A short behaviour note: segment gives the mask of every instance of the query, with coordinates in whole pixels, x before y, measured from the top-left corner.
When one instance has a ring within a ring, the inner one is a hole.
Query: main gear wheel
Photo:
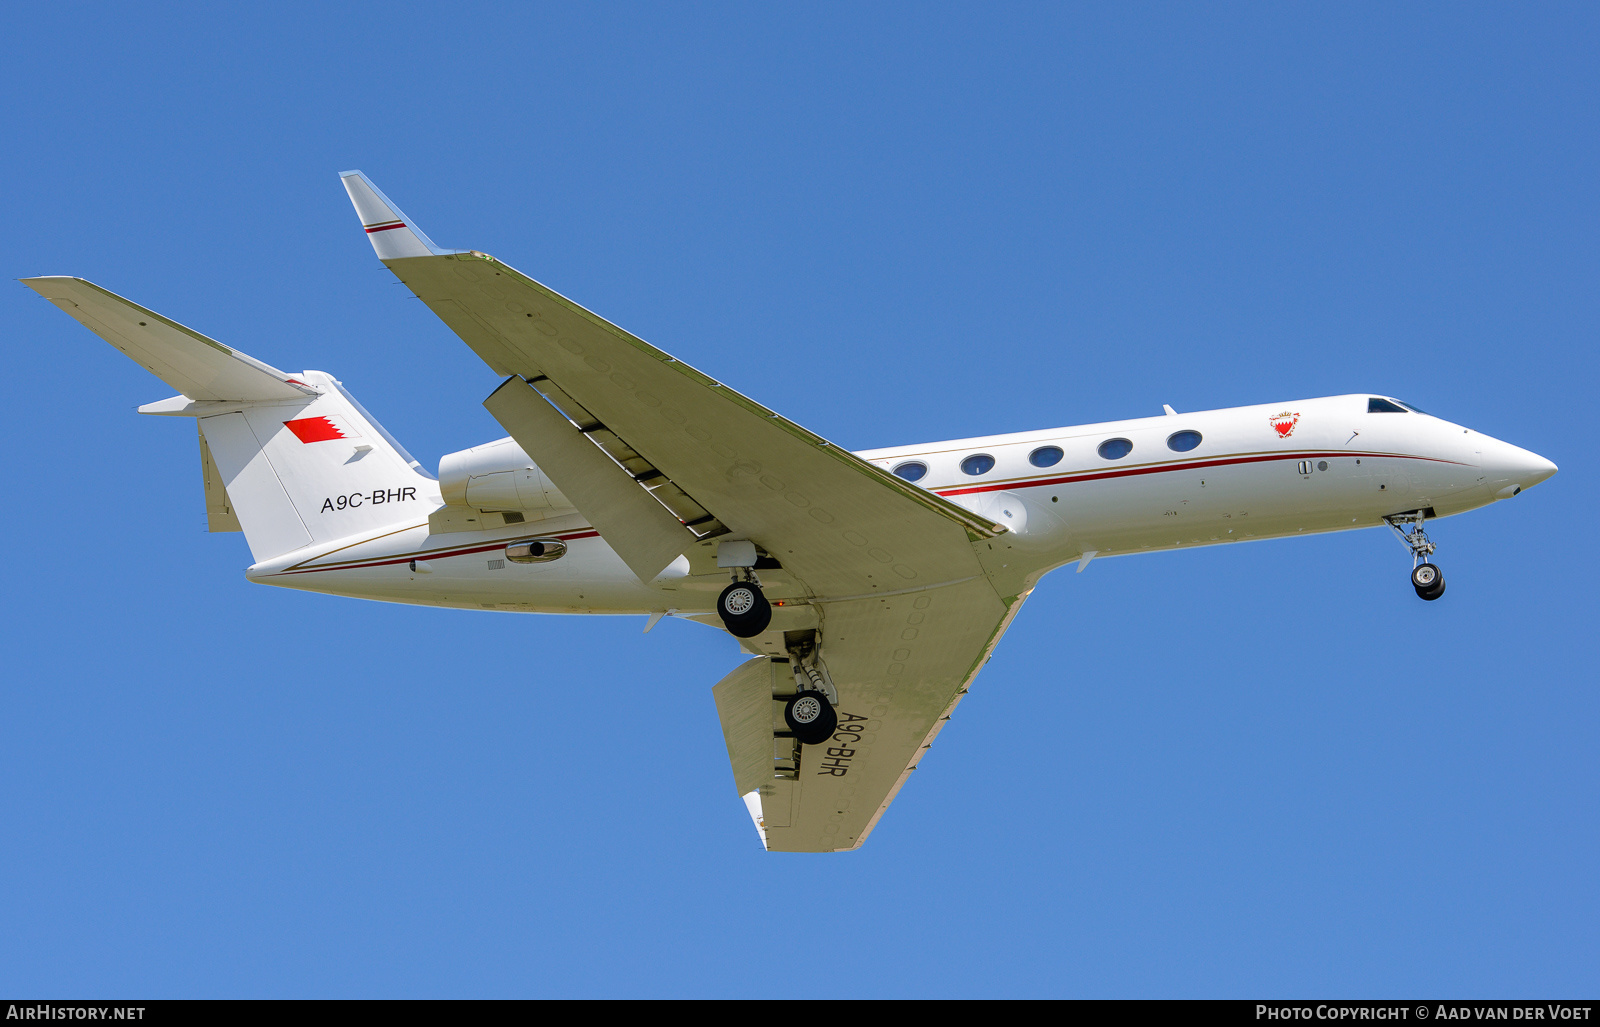
[[[750,638],[760,634],[769,626],[772,616],[772,607],[755,581],[735,581],[724,589],[718,597],[717,611],[727,630],[737,637]]]
[[[812,745],[821,744],[832,736],[838,724],[836,711],[822,692],[807,690],[790,697],[786,703],[784,712],[785,720],[796,738],[804,744]]]

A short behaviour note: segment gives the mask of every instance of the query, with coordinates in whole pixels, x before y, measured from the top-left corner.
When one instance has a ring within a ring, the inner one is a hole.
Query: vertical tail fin
[[[199,416],[200,429],[257,563],[305,546],[372,532],[394,524],[424,520],[440,503],[438,485],[329,374],[308,370],[301,378],[323,392],[305,403],[252,403]]]

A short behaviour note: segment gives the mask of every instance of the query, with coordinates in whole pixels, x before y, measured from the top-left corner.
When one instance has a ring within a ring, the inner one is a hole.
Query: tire
[[[816,691],[801,691],[787,701],[784,712],[785,720],[797,739],[804,744],[812,745],[821,744],[831,737],[837,726],[837,713],[824,694]]]
[[[1433,602],[1445,593],[1445,580],[1440,570],[1436,565],[1424,563],[1415,567],[1412,573],[1412,583],[1420,599]]]
[[[761,634],[771,622],[771,606],[759,587],[752,582],[734,582],[725,588],[719,596],[717,611],[727,630],[736,637],[749,638]]]
[[[1423,563],[1416,566],[1411,574],[1411,580],[1414,587],[1420,593],[1433,589],[1436,584],[1442,580],[1442,574],[1437,566],[1429,563]]]

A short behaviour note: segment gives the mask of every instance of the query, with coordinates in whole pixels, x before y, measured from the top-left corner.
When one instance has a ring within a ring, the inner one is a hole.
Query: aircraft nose
[[[1505,443],[1499,443],[1491,459],[1485,461],[1491,471],[1497,498],[1507,498],[1546,480],[1557,472],[1558,468],[1553,462],[1533,452]]]
[[[1536,454],[1528,452],[1528,468],[1525,472],[1529,479],[1529,483],[1526,487],[1538,484],[1552,476],[1558,471],[1558,467],[1551,461]]]

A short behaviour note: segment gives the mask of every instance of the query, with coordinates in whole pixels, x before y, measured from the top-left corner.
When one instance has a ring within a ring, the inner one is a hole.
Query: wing
[[[1008,603],[998,598],[988,581],[982,579],[906,595],[824,604],[818,647],[837,695],[838,729],[825,745],[801,746],[787,736],[782,699],[794,693],[793,664],[762,657],[745,662],[714,689],[738,790],[743,796],[770,851],[841,851],[859,848],[929,748],[1021,604],[1020,597]]]
[[[1005,530],[971,512],[885,472],[719,383],[485,254],[443,250],[409,238],[415,227],[388,203],[374,207],[381,194],[354,171],[344,179],[375,242],[382,241],[384,263],[498,373],[525,378],[570,413],[567,397],[594,418],[585,433],[616,438],[712,514],[732,535],[757,541],[817,595],[851,595],[926,585],[981,574],[969,542]],[[564,481],[555,483],[583,509]]]
[[[745,665],[716,691],[741,792],[759,795],[759,821],[769,848],[802,851],[849,849],[860,844],[908,775],[1003,630],[1027,586],[1004,569],[1005,528],[874,466],[677,360],[486,254],[439,249],[357,172],[344,179],[381,260],[497,372],[511,377],[485,404],[550,475],[644,581],[679,553],[688,552],[698,574],[714,538],[750,539],[782,566],[761,573],[769,594],[789,604],[767,633],[745,644],[770,662],[766,671]],[[841,724],[833,745],[797,747],[772,717],[773,696],[795,691],[794,678],[781,670],[801,635],[806,656],[831,683]]]

